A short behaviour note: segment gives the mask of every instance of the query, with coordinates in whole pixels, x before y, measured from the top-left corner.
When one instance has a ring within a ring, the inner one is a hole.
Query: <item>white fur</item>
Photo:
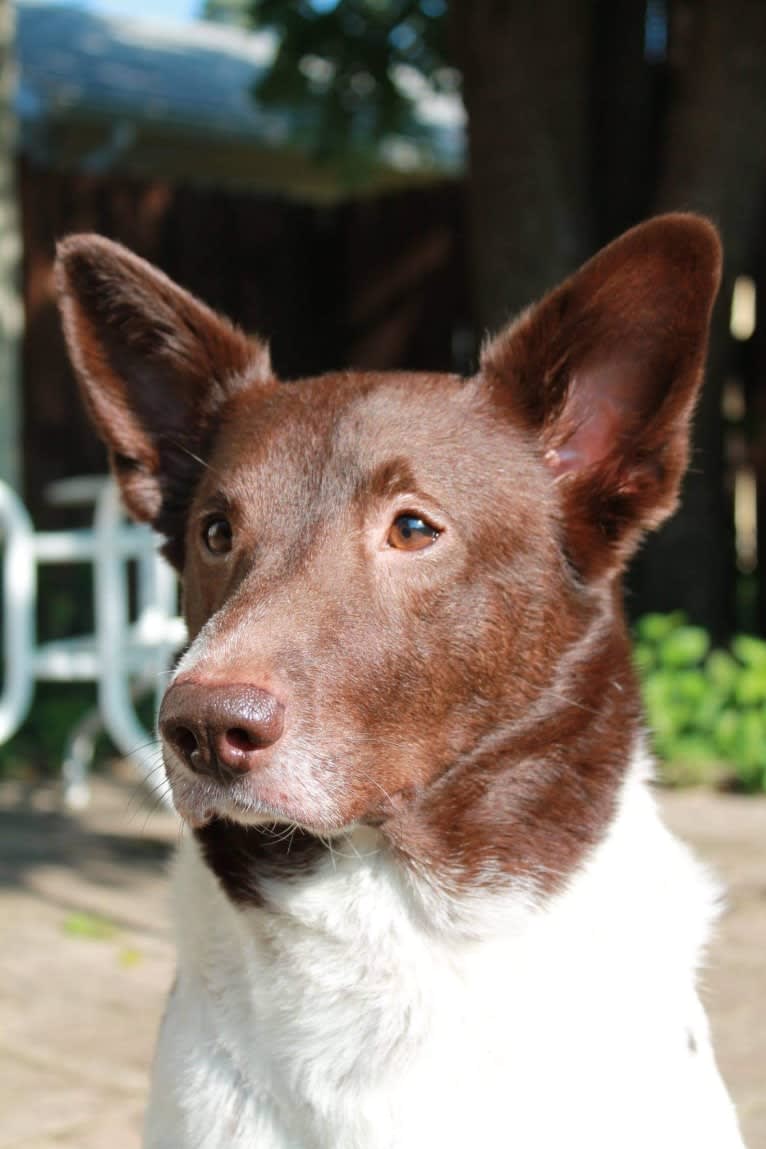
[[[522,889],[452,898],[404,872],[374,832],[360,829],[338,840],[319,873],[271,888],[279,911],[234,908],[202,860],[194,841],[187,838],[178,860],[176,881],[179,957],[178,980],[162,1027],[146,1129],[146,1149],[466,1149],[481,1144],[521,1149],[734,1149],[742,1145],[732,1107],[714,1064],[706,1020],[695,991],[695,970],[715,909],[716,889],[688,853],[662,826],[646,784],[644,762],[638,755],[610,832],[562,894],[539,905]]]

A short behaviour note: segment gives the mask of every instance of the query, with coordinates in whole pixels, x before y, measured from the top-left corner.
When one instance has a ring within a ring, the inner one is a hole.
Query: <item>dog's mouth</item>
[[[238,823],[247,826],[302,825],[293,812],[261,801],[247,794],[233,792],[211,783],[194,784],[171,782],[174,805],[181,818],[193,829],[200,829],[215,819]]]
[[[166,767],[175,809],[184,822],[193,830],[201,829],[215,821],[224,821],[245,827],[280,828],[290,827],[321,835],[333,835],[342,830],[343,826],[322,821],[300,804],[278,790],[265,794],[261,786],[255,788],[249,775],[224,784],[208,777],[198,777],[168,761]]]

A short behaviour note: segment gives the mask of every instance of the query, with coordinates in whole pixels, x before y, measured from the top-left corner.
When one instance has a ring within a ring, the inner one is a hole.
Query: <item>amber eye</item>
[[[207,520],[203,528],[203,540],[208,551],[216,556],[228,553],[232,547],[232,530],[230,522],[221,516]]]
[[[423,549],[431,545],[439,536],[440,532],[423,519],[415,515],[403,514],[397,517],[392,524],[387,537],[388,545],[397,549],[413,551]]]

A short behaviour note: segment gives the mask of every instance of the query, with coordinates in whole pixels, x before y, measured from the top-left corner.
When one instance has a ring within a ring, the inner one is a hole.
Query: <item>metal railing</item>
[[[37,681],[92,681],[97,686],[97,707],[71,731],[63,757],[64,795],[69,806],[83,806],[88,801],[88,777],[97,731],[103,727],[121,753],[134,759],[145,777],[159,764],[156,744],[137,716],[135,702],[140,695],[152,692],[158,706],[173,658],[185,640],[185,628],[177,609],[177,581],[171,569],[157,553],[157,539],[148,527],[126,522],[115,483],[105,477],[65,480],[51,488],[50,500],[62,506],[94,505],[93,526],[68,530],[36,531],[25,506],[11,488],[0,482],[0,533],[3,539],[2,590],[4,680],[0,701],[0,745],[10,739],[22,724],[31,707]],[[90,563],[93,571],[94,633],[39,643],[36,622],[39,566],[43,564]],[[128,566],[136,563],[136,611],[131,620]]]

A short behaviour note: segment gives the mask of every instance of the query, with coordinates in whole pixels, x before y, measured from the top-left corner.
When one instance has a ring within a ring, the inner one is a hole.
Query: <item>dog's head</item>
[[[688,426],[702,372],[709,316],[719,276],[719,245],[710,224],[679,214],[649,221],[613,243],[486,346],[476,377],[352,372],[281,384],[271,370],[268,352],[137,257],[96,236],[72,236],[60,246],[58,272],[66,336],[88,409],[105,442],[128,509],[167,537],[166,554],[181,573],[191,644],[165,697],[159,723],[176,804],[211,847],[230,824],[295,823],[310,840],[360,823],[375,824],[404,854],[470,878],[493,871],[564,872],[603,829],[636,734],[638,710],[615,584],[642,534],[672,511],[687,457]]]

